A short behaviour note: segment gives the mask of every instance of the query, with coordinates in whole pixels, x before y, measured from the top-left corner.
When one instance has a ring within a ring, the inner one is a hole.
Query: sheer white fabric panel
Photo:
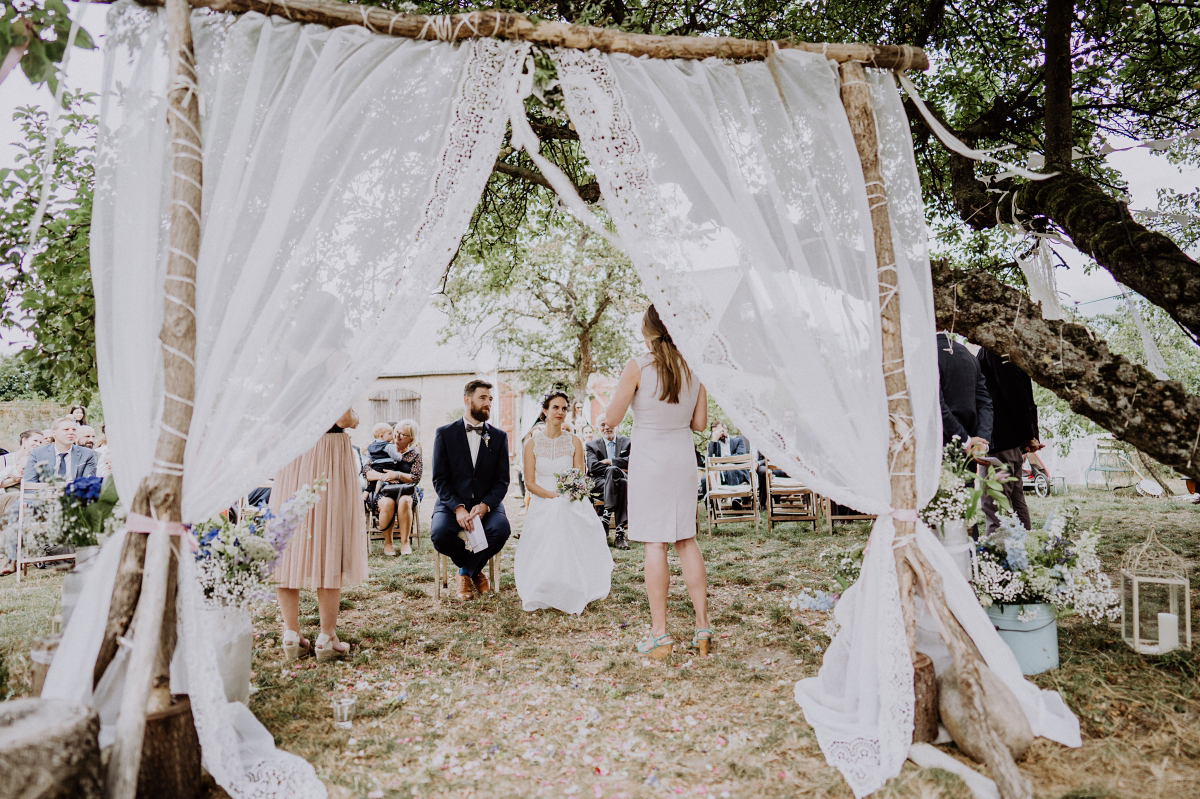
[[[890,496],[886,469],[887,415],[881,365],[876,275],[862,173],[840,99],[837,75],[819,56],[790,51],[767,63],[681,62],[563,50],[555,55],[568,109],[598,180],[608,209],[650,295],[688,362],[751,442],[785,470],[838,501],[868,512],[887,512]]]
[[[187,522],[208,517],[308,448],[351,403],[391,356],[387,342],[403,319],[415,317],[455,251],[489,175],[505,129],[504,107],[528,45],[487,40],[458,44],[391,38],[354,27],[327,29],[252,13],[233,18],[198,11],[193,17],[205,139],[203,234],[198,270],[196,404],[187,450],[183,508]],[[150,467],[159,411],[161,356],[156,339],[160,315],[166,238],[161,188],[166,184],[163,33],[155,11],[122,5],[115,8],[109,30],[116,31],[102,126],[94,260],[98,300],[98,354],[120,491],[128,497]],[[138,102],[125,101],[133,86]]]

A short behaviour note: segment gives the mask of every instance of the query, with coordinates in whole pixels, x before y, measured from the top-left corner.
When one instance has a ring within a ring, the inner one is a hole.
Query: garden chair
[[[798,480],[790,477],[781,477],[774,474],[775,467],[768,461],[766,465],[767,520],[768,534],[772,531],[774,522],[810,522],[814,531],[818,528],[818,496]]]
[[[1121,449],[1115,440],[1099,439],[1097,443],[1097,449],[1091,464],[1085,473],[1085,487],[1090,488],[1090,473],[1095,472],[1100,473],[1104,480],[1106,489],[1112,488],[1110,481],[1117,481],[1117,475],[1121,475],[1119,488],[1132,485],[1141,479],[1137,469],[1133,465],[1129,458],[1128,454]]]
[[[824,513],[829,525],[829,532],[832,536],[834,532],[834,522],[839,521],[868,520],[876,519],[875,515],[862,513],[844,506],[836,505],[827,497],[821,497]]]
[[[707,457],[705,470],[707,491],[705,499],[709,534],[713,527],[724,523],[753,521],[757,534],[759,521],[756,463],[750,454],[723,457]],[[727,472],[746,472],[749,479],[747,483],[735,485],[722,485],[720,477]]]
[[[17,529],[16,574],[18,585],[30,565],[70,560],[74,561],[75,557],[74,553],[58,555],[43,555],[36,557],[25,557],[25,542],[37,529],[48,529],[50,521],[37,518],[36,506],[57,502],[62,493],[62,487],[42,483],[26,482],[22,480],[18,510]]]
[[[434,595],[435,601],[441,601],[443,592],[450,592],[450,578],[453,564],[448,557],[433,548],[434,586]],[[492,594],[499,591],[499,584],[497,576],[497,556],[488,560],[488,571]]]

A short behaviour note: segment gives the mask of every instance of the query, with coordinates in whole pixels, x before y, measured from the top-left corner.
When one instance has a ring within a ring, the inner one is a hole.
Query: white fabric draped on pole
[[[857,796],[869,794],[899,772],[911,742],[913,719],[912,667],[899,604],[888,459],[889,421],[882,366],[877,270],[863,174],[840,96],[837,66],[812,53],[778,51],[766,63],[678,62],[565,50],[554,54],[570,115],[599,182],[606,206],[655,304],[690,365],[751,442],[784,470],[838,502],[878,515],[860,580],[837,605],[842,625],[818,677],[798,683],[796,694],[829,762],[841,770]],[[923,205],[904,112],[890,75],[869,76],[897,260],[906,374],[914,417],[919,501],[929,501],[937,487],[941,436],[934,320]],[[1037,688],[1023,680],[1009,651],[991,628],[965,580],[951,565],[934,556],[954,608],[965,608],[968,627],[988,662],[1022,698],[1036,732],[1070,743],[1070,735],[1045,722]],[[938,541],[922,529],[920,545],[940,549]]]
[[[197,10],[192,17],[198,72],[204,155],[203,232],[197,272],[196,392],[182,497],[185,522],[203,521],[307,449],[358,396],[393,354],[382,342],[422,309],[469,224],[506,130],[507,106],[529,45],[485,39],[456,44],[394,38],[351,26],[330,30],[250,13],[235,17]],[[152,467],[162,402],[162,359],[159,343],[166,259],[168,194],[165,14],[122,1],[109,14],[92,240],[99,374],[118,489],[127,503]],[[213,654],[196,614],[200,591],[190,562],[180,570],[180,640],[205,766],[234,798],[324,796],[324,788],[304,761],[274,751],[270,736],[243,707],[225,703]],[[120,538],[113,538],[102,554],[108,567],[95,569],[78,605],[96,609],[73,617],[47,679],[46,694],[101,705],[119,700],[121,664],[117,661],[93,697],[90,679],[114,582]]]

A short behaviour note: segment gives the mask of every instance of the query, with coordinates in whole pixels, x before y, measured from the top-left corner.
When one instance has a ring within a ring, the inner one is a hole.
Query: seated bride
[[[580,439],[563,428],[570,401],[564,392],[553,391],[546,395],[542,405],[545,427],[533,433],[524,448],[524,471],[527,487],[532,497],[515,557],[515,579],[523,610],[530,611],[551,607],[570,614],[580,614],[588,603],[608,596],[613,563],[602,522],[593,509],[588,491],[579,499],[557,493],[558,476],[575,469],[582,477],[584,468],[584,449]]]

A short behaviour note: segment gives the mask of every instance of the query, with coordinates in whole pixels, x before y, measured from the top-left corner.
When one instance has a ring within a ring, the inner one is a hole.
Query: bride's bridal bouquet
[[[570,501],[589,501],[595,488],[594,480],[581,469],[572,468],[556,475],[557,481],[557,493],[561,496],[567,497]]]

